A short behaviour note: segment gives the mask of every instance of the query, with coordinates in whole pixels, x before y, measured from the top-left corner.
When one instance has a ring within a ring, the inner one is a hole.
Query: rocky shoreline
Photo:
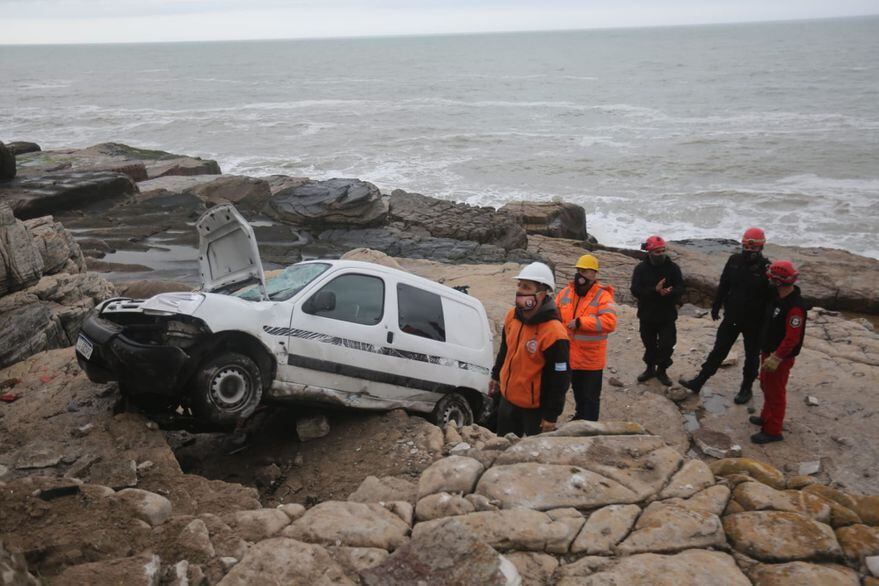
[[[0,153],[0,396],[0,584],[49,583],[237,584],[271,582],[299,584],[441,584],[860,584],[878,586],[879,488],[879,430],[874,420],[879,408],[879,339],[870,320],[879,314],[879,261],[838,250],[769,246],[768,256],[791,258],[801,267],[812,325],[792,379],[786,442],[759,448],[746,443],[748,407],[734,405],[739,347],[700,397],[677,388],[635,384],[641,357],[628,283],[641,252],[604,247],[588,236],[584,208],[559,202],[510,204],[497,211],[396,190],[384,195],[372,184],[354,179],[321,181],[292,177],[254,178],[222,175],[216,162],[113,144],[44,153],[33,143],[12,143]],[[209,206],[232,201],[253,224],[268,267],[324,255],[382,261],[449,285],[466,285],[484,303],[496,335],[521,264],[538,258],[555,266],[559,284],[571,277],[571,261],[588,249],[600,257],[602,280],[616,287],[621,327],[610,339],[601,424],[570,423],[557,432],[527,439],[499,438],[479,427],[443,430],[400,412],[379,415],[268,411],[252,422],[246,437],[164,431],[139,414],[118,413],[116,386],[91,384],[80,372],[70,346],[83,317],[102,299],[118,293],[139,297],[195,285],[196,238],[191,223]],[[688,278],[673,375],[694,371],[713,339],[715,325],[704,316],[722,265],[735,242],[677,241],[670,248]]]

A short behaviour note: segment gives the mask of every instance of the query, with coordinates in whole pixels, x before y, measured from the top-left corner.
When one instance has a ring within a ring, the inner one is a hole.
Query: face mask
[[[753,250],[743,249],[743,255],[746,259],[751,260],[756,258],[760,255],[761,251],[759,250]]]
[[[769,285],[774,288],[778,288],[782,286],[783,284],[782,282],[776,279],[769,278]]]
[[[586,277],[581,274],[577,273],[574,278],[574,282],[575,286],[582,287],[586,285],[590,282],[586,278]]]
[[[664,262],[666,258],[666,254],[650,254],[648,255],[651,265],[660,265]]]
[[[516,305],[521,309],[527,311],[534,309],[537,305],[537,296],[534,294],[516,294]]]

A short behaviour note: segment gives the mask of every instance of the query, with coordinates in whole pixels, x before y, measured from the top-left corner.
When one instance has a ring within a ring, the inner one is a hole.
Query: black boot
[[[755,415],[751,415],[749,418],[749,422],[752,424],[763,427],[764,422],[762,418],[762,417]]]
[[[659,382],[663,385],[667,387],[672,386],[673,382],[668,376],[665,368],[659,368],[656,372],[656,377]]]
[[[645,382],[651,379],[655,376],[655,370],[653,365],[647,365],[646,370],[637,376],[637,382],[641,383]]]
[[[707,380],[701,373],[695,377],[691,379],[685,379],[683,378],[679,379],[679,383],[684,387],[695,393],[699,393],[702,387]]]
[[[751,442],[757,444],[762,444],[779,441],[782,441],[784,438],[782,434],[774,435],[767,434],[761,431],[750,437]]]
[[[751,385],[750,383],[743,383],[737,395],[735,396],[734,401],[737,404],[744,404],[748,402],[752,399],[753,395]]]

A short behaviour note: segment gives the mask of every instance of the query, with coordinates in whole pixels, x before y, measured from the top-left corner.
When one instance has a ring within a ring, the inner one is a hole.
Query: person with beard
[[[647,367],[637,378],[638,382],[645,382],[655,377],[662,385],[671,386],[672,382],[666,372],[673,362],[672,356],[676,341],[676,331],[677,307],[684,290],[682,274],[678,265],[668,257],[665,240],[656,234],[648,238],[641,248],[648,254],[634,269],[630,289],[633,295],[637,299],[640,336],[645,349],[643,359]]]
[[[771,264],[767,274],[773,294],[766,312],[766,318],[761,338],[761,367],[759,377],[761,389],[764,395],[764,404],[760,416],[751,416],[748,421],[761,427],[761,431],[751,436],[752,443],[761,444],[783,440],[782,430],[786,407],[786,386],[791,370],[803,344],[807,315],[807,308],[802,298],[799,287],[795,286],[798,274],[793,264],[787,261],[776,261]]]
[[[723,319],[718,328],[713,348],[702,365],[699,374],[691,379],[680,379],[681,385],[697,394],[709,378],[714,375],[728,354],[739,335],[743,336],[745,357],[743,368],[743,377],[738,394],[734,398],[735,404],[744,404],[751,400],[753,382],[757,378],[759,367],[760,339],[766,306],[770,298],[769,282],[766,275],[769,262],[762,254],[766,239],[762,229],[753,227],[746,230],[742,239],[742,251],[730,256],[723,270],[711,312],[712,319],[717,321],[723,307]]]
[[[509,310],[504,319],[500,348],[491,375],[488,393],[492,396],[500,395],[497,410],[497,433],[500,437],[510,433],[520,436],[555,430],[557,420],[562,411],[569,382],[569,346],[568,337],[551,294],[556,283],[551,269],[543,263],[534,262],[522,269],[518,276],[515,306]]]
[[[597,421],[599,417],[603,372],[606,362],[607,336],[616,330],[617,319],[613,286],[598,283],[599,262],[596,257],[587,254],[580,257],[576,264],[573,280],[557,295],[556,300],[562,322],[566,326],[570,343],[571,382],[576,407],[573,419]]]

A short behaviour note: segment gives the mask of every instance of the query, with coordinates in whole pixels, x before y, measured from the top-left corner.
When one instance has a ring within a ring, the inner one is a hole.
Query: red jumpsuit
[[[797,303],[781,303],[775,304],[769,327],[770,332],[774,329],[780,334],[783,327],[783,337],[775,348],[770,347],[776,345],[771,342],[772,335],[770,334],[770,343],[764,345],[761,361],[761,365],[772,353],[782,359],[776,370],[771,372],[761,368],[759,379],[764,396],[764,403],[761,415],[763,422],[762,431],[768,435],[781,435],[786,406],[786,387],[790,372],[795,362],[795,357],[801,348],[804,334],[806,317],[804,307]],[[800,298],[798,289],[795,297]],[[775,335],[776,340],[781,335]]]

